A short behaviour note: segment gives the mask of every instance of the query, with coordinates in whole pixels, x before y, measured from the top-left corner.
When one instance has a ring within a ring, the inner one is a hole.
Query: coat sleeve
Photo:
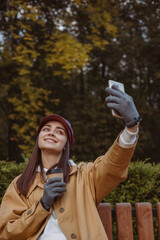
[[[8,188],[2,200],[2,202],[0,208],[0,240],[14,240],[12,239],[20,240],[24,239],[23,240],[27,239],[31,236],[36,232],[37,232],[40,227],[46,218],[50,213],[51,212],[48,212],[44,209],[39,201],[35,202],[32,206],[28,206],[26,202],[20,195],[17,191],[15,185],[16,187],[16,182],[14,179],[13,181]]]
[[[119,145],[117,139],[116,140],[110,148],[106,153],[105,155],[98,158],[96,160],[93,164],[90,163],[86,165],[84,170],[85,170],[90,189],[91,189],[92,195],[97,206],[118,184],[126,179],[128,174],[128,169],[135,147],[136,143],[131,147],[127,148],[123,148],[123,147]]]

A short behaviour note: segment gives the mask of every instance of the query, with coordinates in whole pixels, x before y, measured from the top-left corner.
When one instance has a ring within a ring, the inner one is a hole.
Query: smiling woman
[[[54,121],[50,121],[42,127],[41,132],[40,130],[38,141],[38,145],[41,151],[42,162],[44,167],[48,169],[52,167],[54,165],[58,163],[62,155],[62,153],[65,149],[65,146],[67,142],[67,133],[64,127],[60,122]]]
[[[82,163],[76,165],[73,161],[69,159],[70,149],[74,141],[74,134],[70,123],[61,116],[54,114],[44,117],[40,123],[38,128],[35,146],[32,154],[26,167],[21,175],[14,179],[8,188],[2,200],[0,211],[0,240],[10,240],[14,239],[19,240],[64,240],[68,239],[91,240],[106,240],[108,239],[97,211],[97,207],[104,197],[122,181],[127,178],[128,167],[135,148],[137,138],[138,128],[137,116],[138,114],[132,99],[127,94],[123,93],[117,88],[106,90],[112,97],[107,97],[107,106],[116,108],[124,119],[126,127],[119,135],[111,147],[104,156],[98,157],[94,162]]]
[[[17,186],[20,192],[26,195],[31,184],[34,180],[36,174],[36,170],[40,165],[41,178],[42,176],[44,183],[46,179],[44,172],[44,169],[49,169],[53,168],[58,167],[62,168],[64,175],[64,181],[67,182],[69,178],[70,168],[70,162],[68,161],[70,152],[70,148],[74,141],[74,135],[73,130],[70,123],[65,119],[59,115],[53,114],[45,117],[40,121],[39,127],[37,131],[37,137],[35,147],[31,156],[29,162],[24,171],[22,175],[18,178],[17,182]]]

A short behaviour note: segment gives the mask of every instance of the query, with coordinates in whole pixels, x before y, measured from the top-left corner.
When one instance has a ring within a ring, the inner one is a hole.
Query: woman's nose
[[[55,135],[55,131],[54,130],[50,130],[49,135],[55,136],[53,135]]]

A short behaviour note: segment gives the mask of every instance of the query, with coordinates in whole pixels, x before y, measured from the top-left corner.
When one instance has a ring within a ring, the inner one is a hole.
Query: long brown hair
[[[43,175],[44,171],[43,170],[43,166],[41,156],[41,151],[39,147],[38,146],[38,137],[37,137],[34,149],[27,165],[24,170],[22,174],[18,179],[17,182],[17,187],[20,193],[25,196],[27,195],[29,188],[33,182],[34,181],[37,170],[37,167],[40,166],[40,173],[43,180]],[[70,149],[69,141],[67,141],[66,145],[59,162],[51,167],[52,168],[57,167],[55,166],[62,168],[64,175],[64,182],[66,182],[67,183],[69,179],[70,168],[70,164],[68,160],[69,159]]]

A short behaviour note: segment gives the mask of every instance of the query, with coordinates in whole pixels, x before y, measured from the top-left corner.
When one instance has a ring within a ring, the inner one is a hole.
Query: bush
[[[155,209],[156,203],[160,201],[160,165],[156,165],[149,163],[147,163],[147,160],[143,162],[142,161],[138,161],[131,163],[129,167],[129,171],[127,180],[123,182],[112,191],[104,200],[104,202],[109,202],[112,206],[114,209],[116,201],[117,202],[130,202],[133,208],[135,207],[135,203],[138,202],[150,202]],[[158,239],[158,223],[157,218],[154,218],[154,229],[155,239]],[[136,220],[134,217],[133,221],[134,239],[136,240],[138,239],[137,232],[136,224]],[[114,218],[113,220],[113,240],[117,239],[116,232],[116,224]]]
[[[147,162],[147,160],[143,162],[141,161],[132,162],[129,167],[129,171],[127,180],[123,182],[112,191],[104,200],[104,202],[110,202],[113,208],[116,202],[130,202],[134,208],[135,202],[151,202],[154,208],[157,202],[160,201],[160,165],[155,165]],[[0,177],[1,175],[0,184],[0,202],[6,190],[11,181],[22,172],[27,163],[28,159],[25,159],[25,162],[18,164],[14,162],[0,161]]]
[[[130,202],[133,208],[136,202],[150,202],[154,208],[156,203],[160,201],[160,165],[155,165],[147,162],[147,160],[143,162],[141,161],[132,162],[129,167],[129,171],[127,180],[122,183],[113,190],[104,200],[104,202],[109,202],[112,206],[113,209],[116,202]],[[0,161],[0,177],[1,175],[0,184],[0,202],[8,186],[12,180],[22,172],[27,162],[26,158],[24,163],[17,164],[13,162]],[[113,222],[113,239],[116,239],[116,227],[114,219]],[[133,221],[134,227],[134,239],[137,240],[136,225],[136,220]],[[157,225],[159,224],[154,219],[155,231],[155,237],[158,237]]]
[[[22,163],[18,164],[17,164],[14,162],[0,161],[0,177],[1,175],[0,182],[0,203],[1,201],[3,196],[7,188],[13,179],[17,176],[22,173],[23,170],[26,165],[26,161]]]
[[[113,208],[115,204],[117,202],[130,202],[133,208],[136,202],[151,202],[153,207],[155,207],[156,203],[160,200],[160,165],[150,164],[152,163],[147,163],[147,160],[143,162],[141,161],[132,162],[129,167],[129,171],[127,180],[123,182],[112,191],[104,200],[106,202],[112,203],[111,204]]]

